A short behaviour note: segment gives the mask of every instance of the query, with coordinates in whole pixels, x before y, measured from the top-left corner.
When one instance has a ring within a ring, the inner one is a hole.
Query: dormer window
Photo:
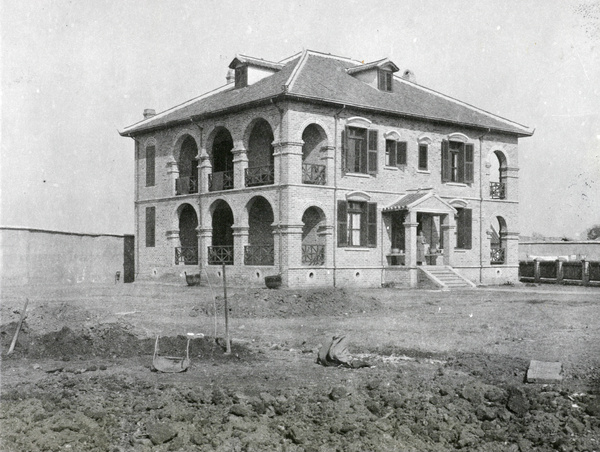
[[[392,92],[393,80],[393,75],[390,70],[378,69],[378,86],[379,90],[383,91]]]
[[[243,66],[239,66],[235,68],[235,88],[239,88],[244,87],[248,85],[248,66],[244,65]]]

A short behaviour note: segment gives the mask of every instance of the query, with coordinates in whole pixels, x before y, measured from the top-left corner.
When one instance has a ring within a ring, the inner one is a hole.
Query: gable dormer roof
[[[375,61],[365,64],[353,67],[347,69],[347,73],[351,75],[375,69],[381,69],[388,70],[392,72],[396,72],[400,70],[389,58],[385,58],[380,60]]]

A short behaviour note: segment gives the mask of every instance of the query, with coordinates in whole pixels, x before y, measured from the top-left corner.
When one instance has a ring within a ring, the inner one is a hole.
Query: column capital
[[[304,142],[294,142],[289,141],[285,142],[273,142],[272,144],[274,148],[274,155],[285,155],[287,154],[302,155],[302,147],[304,144]]]
[[[166,164],[168,174],[179,173],[178,164],[175,160],[168,160]]]
[[[167,238],[167,240],[174,240],[179,238],[179,233],[181,232],[177,229],[178,230],[167,230],[166,234]]]

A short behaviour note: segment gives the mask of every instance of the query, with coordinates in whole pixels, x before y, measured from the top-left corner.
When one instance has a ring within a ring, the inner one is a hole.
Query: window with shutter
[[[146,186],[155,186],[155,146],[148,146],[146,149]]]
[[[347,236],[348,236],[347,229],[347,202],[340,200],[337,203],[337,208],[338,210],[337,215],[338,225],[337,236],[338,246],[340,247],[348,245],[348,241]]]
[[[418,165],[418,169],[421,170],[428,170],[428,146],[424,144],[419,145]]]
[[[368,148],[369,142],[367,135],[367,129],[352,127],[346,127],[346,168],[348,172],[368,174],[370,166],[369,157],[369,152]],[[376,158],[372,165],[376,168]],[[376,157],[377,152],[376,148],[373,152]]]
[[[473,183],[474,179],[474,144],[465,144],[464,173],[464,183]]]
[[[391,92],[393,84],[393,75],[391,71],[383,70],[380,69],[378,72],[378,86],[379,90],[384,91]]]
[[[377,172],[378,148],[378,130],[368,130],[368,144],[369,142],[368,151],[368,171],[370,174],[374,174]]]
[[[345,130],[342,130],[341,135],[342,157],[342,170],[345,174],[345,172],[350,172],[348,165],[348,147],[347,138],[348,134],[346,126]]]
[[[449,182],[451,179],[450,153],[449,150],[449,143],[446,139],[442,141],[441,149],[442,171],[442,182]]]
[[[367,246],[372,247],[377,247],[377,203],[368,203],[368,233]]]
[[[396,166],[396,142],[392,140],[386,140],[386,165],[389,166]]]
[[[145,236],[146,242],[146,247],[155,247],[155,207],[147,207],[145,211],[146,215],[145,227],[146,237]]]
[[[456,248],[461,249],[472,249],[472,209],[457,209],[456,223],[457,229],[457,239]]]
[[[247,86],[247,66],[240,66],[236,68],[235,69],[235,88],[239,88]]]
[[[398,142],[396,143],[397,149],[397,153],[396,151],[397,157],[397,164],[398,166],[407,164],[407,142]]]

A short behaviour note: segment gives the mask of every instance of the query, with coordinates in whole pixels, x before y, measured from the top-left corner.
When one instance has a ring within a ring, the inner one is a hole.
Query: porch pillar
[[[519,195],[518,190],[518,174],[519,168],[515,167],[500,168],[500,176],[501,182],[505,182],[505,199],[517,200]]]
[[[274,150],[274,184],[302,184],[302,147],[305,142],[273,142]]]
[[[234,189],[240,189],[245,187],[245,174],[248,167],[248,162],[247,151],[241,142],[236,144],[236,145],[231,151],[233,155],[234,175]]]
[[[248,225],[232,225],[233,234],[233,242],[234,248],[233,252],[234,256],[234,266],[241,266],[245,265],[244,258],[246,245],[248,245],[249,227]]]
[[[179,176],[178,164],[175,160],[171,159],[166,163],[167,170],[167,174],[170,181],[171,187],[171,195],[174,195],[176,192],[176,182]]]
[[[418,224],[417,219],[417,213],[413,211],[408,211],[405,222],[403,224],[405,228],[405,265],[408,269],[409,275],[409,283],[410,287],[416,287],[418,282],[417,271],[417,228]]]
[[[302,264],[302,236],[303,224],[279,224],[273,223],[274,245],[274,253],[275,261],[274,263],[282,277],[282,283],[287,287],[289,278],[287,272],[290,267],[300,267]]]
[[[442,217],[442,223],[441,227],[443,236],[444,250],[444,255],[443,262],[445,266],[452,266],[455,242],[455,220],[453,214],[447,214]]]
[[[505,265],[518,266],[519,262],[518,252],[519,240],[519,232],[506,232],[501,234],[501,242],[504,246],[505,250]]]
[[[200,226],[196,229],[198,240],[198,262],[200,268],[206,268],[208,264],[208,247],[212,245],[212,228],[205,228]]]
[[[198,183],[199,185],[198,189],[200,194],[208,193],[209,189],[209,176],[212,172],[212,165],[208,154],[205,148],[202,148],[199,157],[199,162],[198,169],[199,179]]]
[[[321,161],[326,167],[326,185],[333,185],[335,170],[333,162],[334,162],[335,146],[323,146],[320,151],[320,157]]]
[[[333,266],[333,250],[335,245],[333,242],[333,235],[334,225],[326,225],[319,227],[317,235],[323,237],[323,241],[325,244],[325,257],[324,266],[328,268]]]
[[[179,237],[179,229],[174,229],[170,230],[167,230],[166,236],[167,240],[168,245],[169,243],[169,248],[171,248],[171,264],[173,265],[175,262],[175,252],[176,254],[175,248],[179,247],[180,246]]]

